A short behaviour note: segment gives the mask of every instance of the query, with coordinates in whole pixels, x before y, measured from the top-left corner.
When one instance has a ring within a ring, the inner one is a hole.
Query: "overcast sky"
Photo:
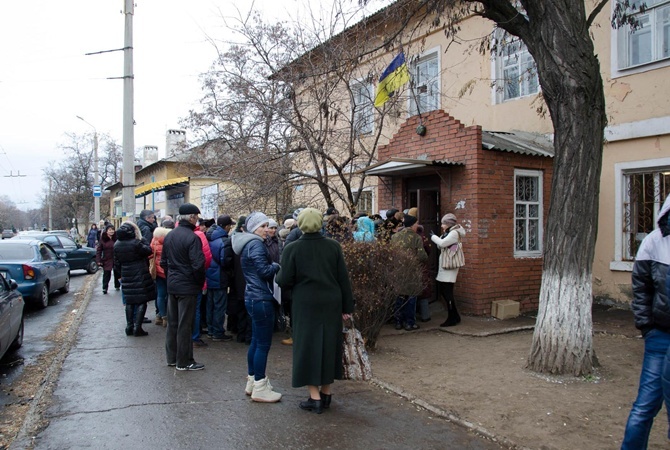
[[[124,0],[19,0],[4,2],[0,22],[0,167],[0,195],[7,195],[23,210],[38,207],[40,196],[47,188],[42,169],[63,157],[58,146],[67,142],[65,133],[85,134],[93,129],[75,116],[80,116],[95,127],[99,134],[108,134],[122,145],[123,101],[123,81],[106,79],[123,76],[123,51],[86,56],[85,53],[123,48],[124,42]],[[178,127],[178,118],[185,117],[201,96],[198,75],[206,71],[216,56],[214,48],[207,40],[207,35],[220,40],[228,36],[221,16],[237,16],[237,10],[248,11],[252,4],[251,0],[137,0],[133,19],[135,148],[151,145],[159,146],[159,156],[164,156],[166,130]],[[266,19],[296,17],[296,11],[304,7],[306,0],[255,0],[254,5]],[[334,0],[320,0],[328,9]],[[343,0],[355,4],[357,0]]]

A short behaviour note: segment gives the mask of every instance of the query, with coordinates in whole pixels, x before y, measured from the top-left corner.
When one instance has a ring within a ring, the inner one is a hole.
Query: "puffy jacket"
[[[164,239],[160,265],[166,274],[167,284],[167,290],[169,294],[194,296],[201,292],[205,281],[205,257],[200,239],[194,232],[195,226],[187,220],[180,220],[178,226],[167,234]]]
[[[149,244],[151,243],[153,237],[153,233],[157,227],[155,223],[151,223],[143,219],[139,218],[137,221],[137,225],[140,230],[142,238]]]
[[[117,239],[116,231],[112,236],[111,239],[107,233],[102,234],[100,239],[96,248],[96,261],[98,265],[102,267],[104,271],[111,271],[114,266],[114,246]]]
[[[149,257],[152,253],[150,245],[143,240],[138,227],[130,222],[125,222],[116,230],[117,240],[114,246],[114,264],[121,274],[121,282],[123,295],[127,304],[141,304],[156,299],[156,294],[155,284],[149,272]]]
[[[217,289],[224,289],[228,287],[232,278],[233,262],[234,261],[231,240],[224,227],[213,226],[206,234],[212,256],[211,264],[206,273],[207,283],[208,288]]]
[[[158,227],[154,230],[153,237],[151,242],[151,246],[152,250],[155,255],[155,259],[154,263],[156,268],[156,273],[157,277],[166,278],[165,273],[163,269],[160,265],[160,263],[162,256],[163,245],[165,236],[171,231],[171,228]]]
[[[209,243],[206,237],[204,232],[200,231],[197,227],[194,232],[201,242],[203,253],[205,257],[205,271],[210,267],[212,259],[212,255],[209,247]],[[203,289],[207,289],[207,283],[206,278],[203,284]]]
[[[659,213],[658,228],[645,237],[638,250],[633,268],[632,276],[633,300],[632,305],[635,321],[635,325],[644,335],[651,329],[656,328],[670,333],[670,306],[667,287],[668,268],[670,264],[670,226],[669,222],[670,214],[670,195],[665,201]]]
[[[235,233],[232,237],[232,246],[235,253],[240,255],[240,262],[242,271],[246,282],[245,297],[245,302],[262,301],[269,301],[273,299],[273,293],[274,289],[273,280],[275,275],[279,270],[279,264],[272,262],[263,239],[258,235],[251,233]]]

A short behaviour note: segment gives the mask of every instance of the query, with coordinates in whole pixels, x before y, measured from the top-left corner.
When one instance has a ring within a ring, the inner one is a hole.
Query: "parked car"
[[[67,236],[45,232],[38,233],[32,232],[25,234],[20,234],[12,239],[38,239],[43,241],[50,245],[70,266],[70,270],[85,270],[89,273],[95,273],[98,269],[96,261],[96,250],[88,247],[83,247]]]
[[[3,277],[0,277],[0,359],[4,356],[7,351],[12,351],[21,347],[23,342],[24,331],[23,312],[25,304],[23,297],[19,291],[18,286],[15,280],[7,280]]]
[[[14,233],[11,229],[6,229],[2,231],[2,239],[6,239],[14,237],[15,234]]]
[[[66,261],[57,254],[53,248],[43,241],[34,239],[13,239],[0,241],[0,274],[6,280],[14,280],[18,286],[18,290],[24,297],[33,301],[43,308],[48,306],[50,294],[58,290],[65,294],[69,291],[70,279],[70,267]]]

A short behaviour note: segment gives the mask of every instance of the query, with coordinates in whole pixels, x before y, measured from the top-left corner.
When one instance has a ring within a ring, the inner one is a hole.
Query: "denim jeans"
[[[397,324],[408,326],[413,326],[416,322],[416,306],[417,296],[400,296],[396,299],[395,310],[395,318]]]
[[[627,422],[621,449],[625,450],[632,449],[646,449],[650,432],[655,417],[661,409],[664,397],[662,375],[670,344],[670,333],[665,333],[656,329],[651,329],[644,338],[644,356],[637,398],[633,405]]]
[[[157,276],[155,281],[156,281],[157,294],[156,305],[159,317],[167,317],[167,283],[166,278],[164,278]]]
[[[224,334],[224,328],[225,314],[227,306],[227,289],[208,289],[207,295],[208,299],[207,304],[207,314],[208,334],[215,338],[221,338]]]
[[[248,370],[248,375],[254,375],[255,380],[260,380],[266,377],[265,373],[266,369],[268,354],[271,346],[274,324],[274,306],[272,300],[262,301],[245,301],[246,308],[252,320],[252,334],[251,343],[247,354]]]
[[[193,328],[192,335],[192,340],[195,341],[199,340],[201,333],[200,333],[201,305],[202,298],[203,296],[201,291],[197,296],[196,309],[194,316]]]

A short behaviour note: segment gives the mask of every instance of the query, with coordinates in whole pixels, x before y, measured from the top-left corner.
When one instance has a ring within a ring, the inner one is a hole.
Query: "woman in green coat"
[[[335,379],[342,379],[343,374],[342,357],[343,338],[342,334],[343,320],[349,319],[354,307],[352,290],[341,247],[338,241],[321,236],[322,214],[314,208],[305,208],[298,217],[298,225],[304,235],[284,248],[281,258],[281,269],[277,276],[277,282],[283,288],[292,288],[293,369],[292,387],[307,386],[310,396],[307,401],[300,402],[300,408],[319,413],[330,406],[332,396],[331,385]]]

